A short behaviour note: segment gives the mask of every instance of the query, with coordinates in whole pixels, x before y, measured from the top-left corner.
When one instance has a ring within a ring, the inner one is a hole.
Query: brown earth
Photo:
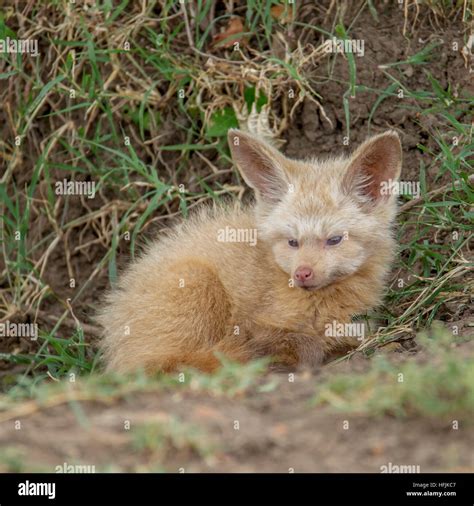
[[[370,360],[358,358],[332,366],[319,373],[300,371],[293,378],[285,374],[269,374],[243,395],[232,398],[194,391],[186,387],[131,394],[122,399],[103,402],[64,402],[52,408],[29,407],[30,414],[9,413],[9,419],[0,423],[0,445],[8,458],[0,459],[0,471],[23,470],[54,473],[55,467],[62,464],[95,466],[95,471],[234,472],[381,472],[381,465],[417,465],[416,472],[474,472],[474,432],[472,424],[461,422],[458,429],[453,429],[451,420],[382,417],[342,413],[325,406],[315,406],[313,402],[320,381],[337,372],[349,372],[356,375],[370,368]],[[396,363],[406,360],[425,360],[422,352],[414,357],[406,353],[389,353],[390,359]],[[143,444],[137,443],[137,435],[151,425],[155,426]],[[473,341],[459,347],[459,354],[473,353]],[[21,423],[20,431],[16,425],[19,419]]]

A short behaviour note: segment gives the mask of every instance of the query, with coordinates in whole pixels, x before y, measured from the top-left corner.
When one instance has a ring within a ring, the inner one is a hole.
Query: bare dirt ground
[[[28,406],[24,412],[25,416],[12,416],[0,424],[0,445],[8,457],[0,465],[0,471],[17,470],[51,472],[64,463],[94,466],[96,471],[235,472],[381,472],[384,466],[413,466],[413,472],[474,472],[474,432],[472,424],[462,423],[455,430],[451,420],[385,416],[376,417],[338,412],[326,406],[315,406],[313,401],[320,381],[338,372],[351,372],[356,376],[370,367],[369,359],[358,358],[329,367],[318,373],[303,370],[292,376],[284,374],[269,374],[246,392],[233,398],[209,393],[198,392],[186,387],[179,389],[156,388],[150,392],[129,394],[122,398],[91,402],[68,402],[68,397],[60,398],[55,407]],[[416,354],[387,352],[392,361],[424,360],[423,352]],[[459,355],[473,354],[474,348],[470,342],[458,347]]]

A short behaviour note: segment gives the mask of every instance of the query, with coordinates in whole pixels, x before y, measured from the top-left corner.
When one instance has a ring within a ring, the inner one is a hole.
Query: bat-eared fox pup
[[[380,302],[386,277],[396,248],[391,229],[397,212],[396,192],[382,191],[398,179],[401,168],[401,145],[397,132],[389,131],[369,138],[349,157],[301,160],[290,159],[262,140],[238,130],[230,130],[228,136],[232,157],[245,181],[255,192],[255,203],[247,207],[203,209],[148,247],[139,260],[131,264],[108,296],[98,318],[104,330],[103,348],[108,371],[125,372],[140,368],[149,373],[159,371],[172,372],[190,366],[210,373],[221,365],[221,356],[241,363],[260,357],[269,357],[276,368],[316,365],[359,344],[355,336],[331,331],[337,325],[350,323],[353,316],[370,310]]]

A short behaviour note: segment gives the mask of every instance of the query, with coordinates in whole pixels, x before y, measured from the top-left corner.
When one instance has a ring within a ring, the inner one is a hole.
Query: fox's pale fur
[[[221,208],[203,209],[152,245],[121,277],[117,288],[109,294],[99,320],[104,329],[104,351],[108,369],[123,372],[143,367],[147,372],[172,371],[186,365],[210,372],[220,365],[219,352],[233,360],[242,361],[264,356],[272,357],[276,363],[288,366],[320,364],[326,357],[358,344],[354,338],[326,336],[325,324],[350,322],[353,315],[365,312],[380,303],[386,276],[396,249],[391,229],[396,213],[396,196],[380,194],[380,183],[398,179],[401,166],[401,149],[398,135],[392,131],[370,138],[349,158],[298,161],[289,159],[264,142],[236,130],[230,130],[229,137],[232,155],[244,178],[256,192],[256,203],[250,207],[234,209]],[[225,228],[236,231],[257,229],[257,242],[222,242],[217,239]],[[314,274],[314,285],[308,289],[294,285],[294,271],[301,265],[311,268]],[[326,240],[334,236],[345,236],[340,244],[328,247]],[[287,244],[290,239],[298,240],[298,248]]]

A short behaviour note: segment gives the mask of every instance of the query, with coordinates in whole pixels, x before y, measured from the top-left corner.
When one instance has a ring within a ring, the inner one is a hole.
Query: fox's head
[[[233,158],[246,182],[254,189],[257,201],[258,240],[266,241],[270,246],[276,262],[294,281],[296,285],[307,290],[315,290],[329,285],[353,274],[378,255],[384,257],[386,262],[390,262],[393,246],[391,226],[396,213],[396,192],[394,186],[400,174],[402,154],[400,141],[397,132],[389,131],[369,138],[349,157],[340,157],[323,160],[315,159],[300,161],[287,158],[270,145],[246,133],[232,129],[228,137]]]

